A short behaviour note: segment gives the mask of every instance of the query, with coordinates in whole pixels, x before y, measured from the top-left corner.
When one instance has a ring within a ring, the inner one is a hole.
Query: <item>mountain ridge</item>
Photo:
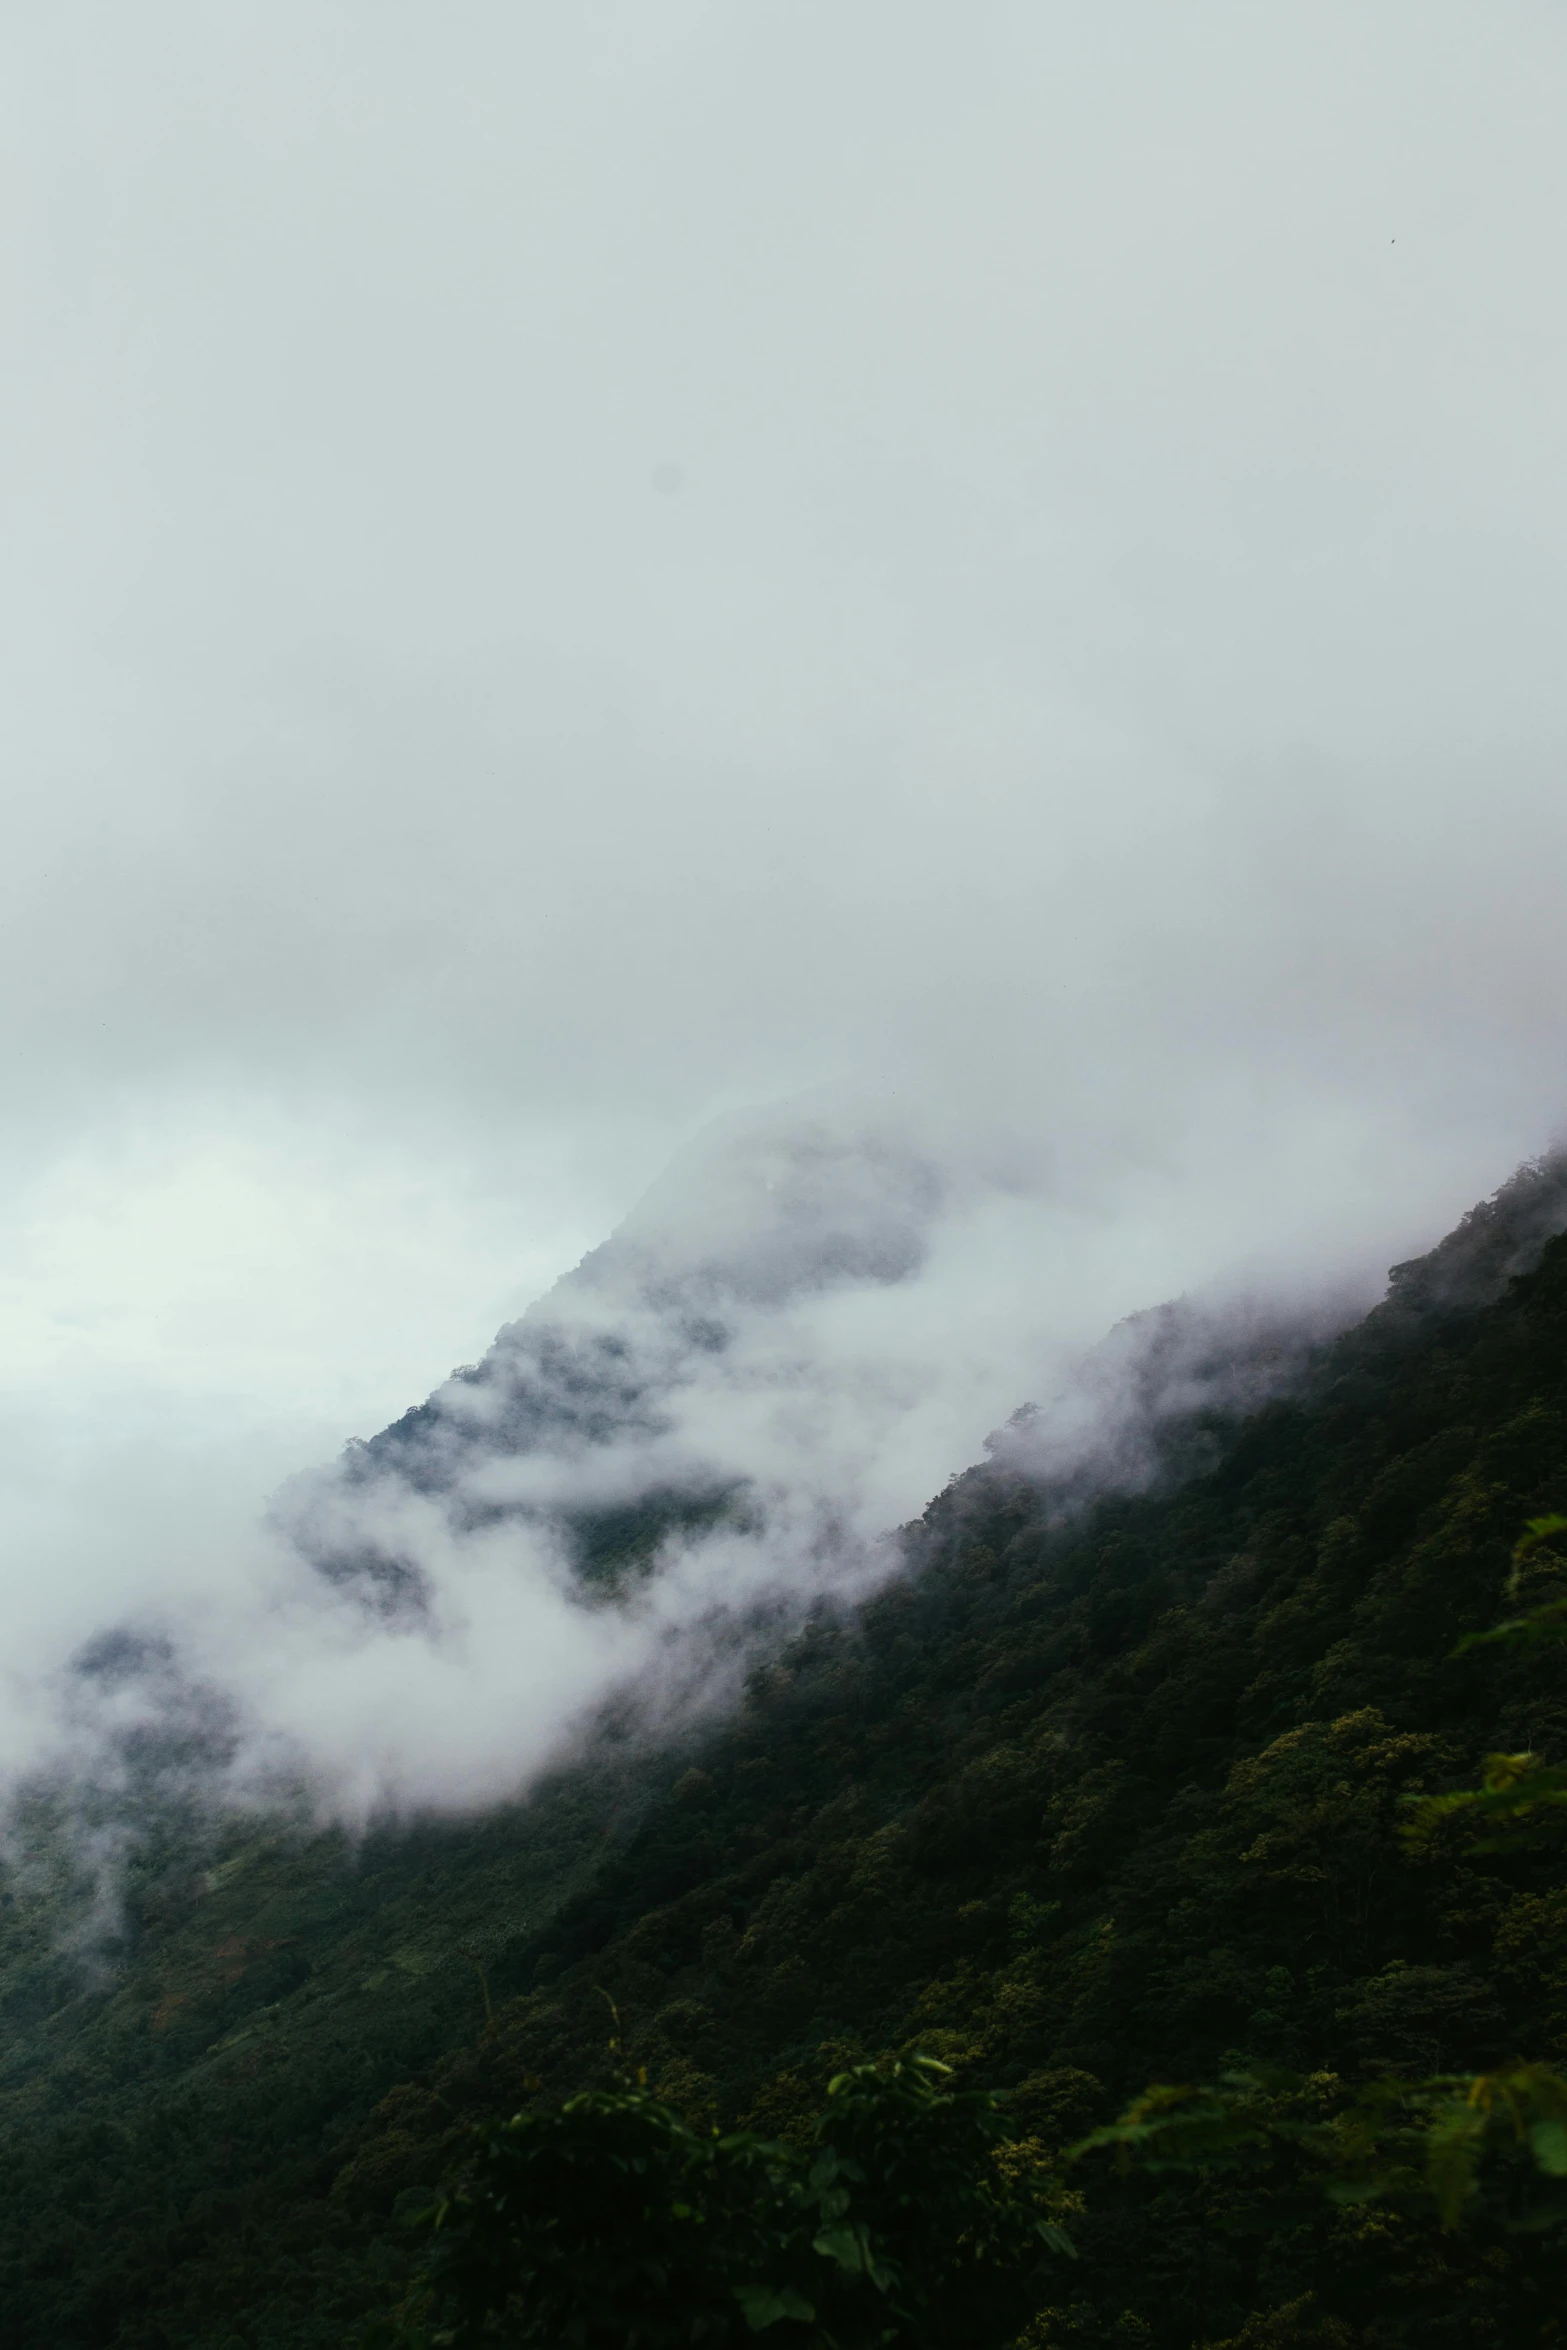
[[[740,1706],[652,1737],[629,1716],[526,1800],[471,1823],[313,1837],[307,1819],[212,1826],[178,1816],[125,1858],[126,1928],[88,1985],[59,1949],[70,1887],[39,1890],[38,1870],[71,1863],[37,1801],[32,1882],[12,1858],[0,1922],[0,2002],[9,2040],[0,2081],[0,2309],[19,2342],[132,2350],[315,2350],[394,2294],[409,2257],[394,2219],[439,2177],[464,2118],[603,2071],[613,2000],[627,2057],[690,2112],[790,2129],[844,2054],[916,2046],[1013,2093],[1027,2125],[1057,2144],[1151,2077],[1199,2077],[1228,2059],[1354,2065],[1567,2050],[1567,1995],[1552,1956],[1567,1895],[1548,1861],[1408,1864],[1396,1837],[1402,1795],[1461,1779],[1488,1742],[1567,1751],[1567,1706],[1539,1662],[1451,1660],[1454,1640],[1495,1613],[1522,1517],[1567,1499],[1567,1171],[1557,1157],[1520,1172],[1346,1333],[1310,1339],[1280,1385],[1199,1393],[1194,1423],[1175,1407],[1214,1332],[1165,1320],[1155,1393],[1171,1398],[1155,1474],[1108,1492],[1062,1494],[1011,1439],[945,1489],[903,1535],[905,1571],[852,1608],[821,1596],[809,1621],[756,1659]],[[1177,2350],[1274,2319],[1313,2279],[1282,2256],[1271,2278],[1234,2248],[1196,2258],[1130,2187],[1083,2227],[1083,2259],[1043,2340]],[[1485,2261],[1434,2248],[1458,2331],[1409,2333],[1385,2306],[1366,2344],[1483,2340]]]

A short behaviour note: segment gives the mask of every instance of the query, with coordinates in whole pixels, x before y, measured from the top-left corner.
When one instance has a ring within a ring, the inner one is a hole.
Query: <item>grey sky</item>
[[[6,372],[0,398],[7,848],[0,888],[10,1130],[0,1171],[0,1483],[18,1564],[90,1550],[115,1588],[141,1571],[104,1548],[116,1444],[243,1493],[420,1393],[613,1223],[677,1144],[717,1111],[824,1088],[910,1104],[991,1187],[929,1296],[931,1347],[962,1316],[1009,1370],[1052,1314],[1074,1335],[1238,1260],[1366,1264],[1421,1243],[1563,1125],[1567,311],[1567,19],[1542,0],[987,3],[191,5],[15,7],[0,27]],[[931,1432],[928,1483],[958,1464],[980,1401]]]

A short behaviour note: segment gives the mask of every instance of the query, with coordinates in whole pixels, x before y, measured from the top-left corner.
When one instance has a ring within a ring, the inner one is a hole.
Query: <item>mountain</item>
[[[614,1594],[627,1576],[652,1569],[662,1542],[713,1530],[777,1544],[763,1461],[778,1452],[768,1407],[800,1399],[800,1360],[783,1341],[791,1313],[841,1291],[899,1283],[919,1268],[943,1194],[935,1165],[893,1129],[757,1117],[733,1121],[675,1162],[618,1232],[498,1338],[486,1355],[324,1475],[298,1480],[281,1502],[278,1517],[318,1572],[380,1613],[416,1617],[431,1607],[430,1574],[417,1558],[418,1528],[435,1509],[447,1530],[470,1535],[485,1527],[529,1528],[553,1547],[579,1593]]]
[[[1567,1754],[1567,1703],[1549,1658],[1451,1651],[1500,1612],[1511,1544],[1524,1519],[1567,1500],[1567,1161],[1525,1168],[1342,1333],[1166,1308],[1115,1333],[1062,1404],[1016,1418],[845,1599],[824,1578],[753,1644],[737,1701],[651,1728],[620,1704],[524,1798],[469,1822],[314,1832],[304,1811],[218,1821],[165,1769],[137,1826],[61,1787],[36,1789],[14,1833],[0,1918],[0,2320],[28,2350],[316,2350],[392,2299],[410,2258],[398,2215],[427,2196],[466,2118],[602,2074],[610,2041],[691,2114],[788,2130],[849,2054],[919,2046],[1014,2096],[1026,2127],[1059,2145],[1153,2080],[1208,2077],[1236,2061],[1360,2072],[1480,2064],[1516,2051],[1567,2062],[1567,1880],[1549,1853],[1410,1856],[1397,1835],[1403,1796],[1466,1781],[1491,1747]],[[584,1606],[614,1606],[708,1510],[764,1524],[768,1481],[743,1488],[744,1454],[692,1449],[683,1398],[766,1352],[779,1317],[832,1281],[895,1280],[924,1244],[935,1178],[894,1154],[884,1175],[897,1211],[878,1224],[879,1181],[827,1155],[778,1201],[772,1253],[750,1254],[717,1210],[623,1235],[434,1400],[283,1505],[317,1573],[372,1621],[417,1626],[423,1560],[385,1540],[354,1546],[345,1495],[380,1490],[379,1530],[435,1508],[449,1526],[499,1511],[548,1528]],[[1036,2348],[1546,2343],[1558,2303],[1532,2308],[1527,2251],[1408,2237],[1392,2271],[1351,2250],[1335,2308],[1312,2227],[1232,2229],[1198,2190],[1110,2184],[1094,2194]],[[114,1933],[95,1915],[105,1838],[117,1838],[123,1908]],[[603,1496],[625,1464],[630,1526],[606,1525]]]

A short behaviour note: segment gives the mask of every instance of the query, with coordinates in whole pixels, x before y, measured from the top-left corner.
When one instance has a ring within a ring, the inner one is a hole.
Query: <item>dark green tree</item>
[[[423,2219],[430,2247],[401,2329],[379,2338],[471,2350],[501,2342],[563,2350],[716,2350],[776,2328],[775,2340],[850,2350],[1004,2339],[1027,2321],[1045,2252],[1070,2253],[1057,2182],[1009,2134],[1002,2102],[989,2092],[952,2090],[939,2063],[920,2059],[859,2066],[835,2078],[808,2145],[693,2130],[669,2104],[631,2084],[549,2101],[478,2131],[459,2179]]]
[[[1221,2228],[1282,2236],[1315,2230],[1324,2287],[1308,2298],[1330,2307],[1332,2270],[1345,2279],[1358,2241],[1370,2240],[1395,2272],[1409,2268],[1412,2233],[1431,2223],[1447,2238],[1464,2233],[1495,2266],[1494,2315],[1532,2318],[1542,2295],[1558,2302],[1567,2284],[1567,2077],[1549,2065],[1520,2059],[1493,2070],[1405,2079],[1384,2071],[1357,2085],[1327,2071],[1308,2076],[1259,2069],[1231,2071],[1209,2086],[1152,2084],[1114,2122],[1094,2131],[1068,2152],[1070,2162],[1107,2154],[1120,2172],[1196,2182]],[[1450,1830],[1485,1826],[1491,1833],[1467,1839],[1470,1853],[1492,1854],[1538,1847],[1567,1830],[1567,1768],[1526,1752],[1489,1754],[1478,1787],[1408,1798],[1403,1840],[1419,1853]],[[1453,1656],[1490,1646],[1531,1648],[1567,1638],[1567,1601],[1554,1589],[1539,1607],[1458,1641]],[[1530,1573],[1564,1571],[1548,1545],[1567,1530],[1567,1516],[1552,1513],[1531,1519],[1513,1552],[1508,1598],[1524,1597]],[[1395,2219],[1391,2229],[1357,2229],[1351,2216],[1375,2210]],[[1323,2204],[1347,2220],[1336,2236],[1323,2226]],[[1367,2288],[1357,2280],[1350,2304],[1366,2315]],[[1398,2272],[1396,2283],[1412,2303],[1414,2279]],[[1507,2251],[1531,2253],[1522,2270]]]

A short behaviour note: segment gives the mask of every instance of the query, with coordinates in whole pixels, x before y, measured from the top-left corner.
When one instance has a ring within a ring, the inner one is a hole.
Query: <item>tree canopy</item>
[[[1557,1774],[1567,1760],[1559,1544],[1547,1533],[1514,1558],[1520,1527],[1567,1512],[1567,1240],[1508,1282],[1509,1234],[1495,1222],[1497,1280],[1468,1288],[1434,1257],[1271,1403],[1189,1417],[1142,1491],[1063,1494],[1006,1451],[952,1484],[907,1534],[907,1572],[859,1611],[826,1611],[760,1660],[736,1712],[654,1750],[613,1736],[520,1808],[472,1826],[376,1833],[357,1853],[286,1823],[210,1835],[176,1813],[134,1849],[123,1938],[91,1981],[61,1953],[77,1896],[69,1841],[41,1798],[0,1916],[0,2004],[11,2036],[0,2080],[0,2310],[12,2338],[61,2350],[327,2350],[407,2302],[436,2243],[480,2240],[484,2189],[553,2130],[642,2129],[713,2196],[806,2194],[835,2080],[929,2079],[933,2096],[994,2098],[1012,2136],[973,2158],[970,2179],[1066,2231],[1077,2257],[1034,2238],[1025,2315],[967,2302],[974,2350],[1291,2350],[1543,2350],[1562,2343],[1560,2080],[1567,2071],[1567,1886]],[[907,2260],[865,2181],[832,2179],[884,2275]],[[815,2249],[805,2274],[908,2328],[874,2277]],[[821,2303],[784,2268],[730,2279],[713,2305],[733,2328],[741,2283]],[[1029,2186],[997,2187],[1008,2145],[1025,2147]],[[432,2240],[408,2223],[445,2197],[451,2218]]]

